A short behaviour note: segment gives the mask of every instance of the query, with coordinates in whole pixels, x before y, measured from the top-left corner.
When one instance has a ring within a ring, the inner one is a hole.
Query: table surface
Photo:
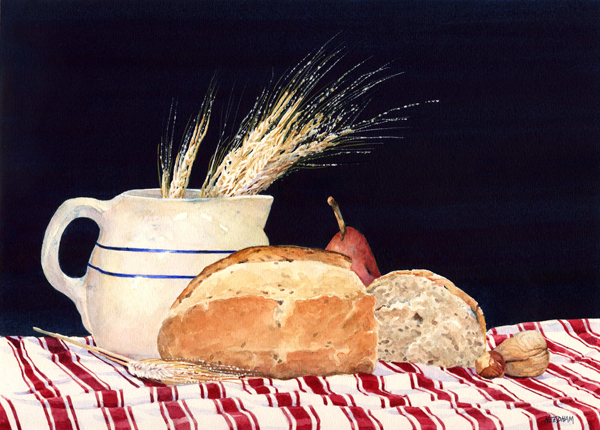
[[[491,348],[511,335],[523,330],[538,330],[546,337],[552,361],[544,374],[535,378],[503,378],[488,380],[479,377],[473,368],[446,368],[407,363],[378,362],[374,373],[325,377],[308,376],[285,381],[261,378],[232,382],[169,386],[137,379],[119,365],[107,362],[80,348],[52,338],[20,337],[0,337],[0,429],[241,429],[516,429],[539,428],[600,429],[600,319],[576,320],[555,320],[498,327],[488,331],[488,343]],[[78,340],[90,344],[94,341],[89,337]]]

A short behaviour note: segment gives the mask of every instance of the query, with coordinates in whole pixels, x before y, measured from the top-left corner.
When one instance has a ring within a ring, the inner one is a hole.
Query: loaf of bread
[[[447,279],[426,270],[413,270],[411,271],[395,271],[377,279],[368,287],[368,292],[376,297],[377,305],[375,314],[380,323],[378,346],[379,359],[392,362],[411,362],[446,367],[473,367],[476,359],[485,351],[486,339],[486,328],[484,316],[477,302]]]
[[[367,293],[358,276],[350,269],[351,260],[342,254],[316,249],[289,246],[283,247],[266,246],[249,248],[237,252],[207,267],[194,279],[173,304],[158,336],[158,349],[162,358],[206,362],[237,367],[262,376],[284,379],[308,375],[325,375],[373,371],[377,358],[377,335],[378,323],[374,315],[375,298]]]

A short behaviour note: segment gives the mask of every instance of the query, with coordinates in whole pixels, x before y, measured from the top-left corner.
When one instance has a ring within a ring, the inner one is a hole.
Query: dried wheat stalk
[[[363,133],[382,130],[382,124],[406,119],[390,115],[396,108],[369,120],[357,122],[357,118],[367,105],[372,88],[394,76],[384,74],[385,67],[361,75],[351,81],[350,76],[360,64],[345,73],[338,79],[318,89],[325,75],[342,59],[341,50],[328,54],[324,46],[313,55],[308,57],[283,78],[280,84],[272,91],[265,90],[257,100],[253,109],[243,122],[237,134],[227,142],[222,142],[214,155],[201,191],[202,197],[253,195],[265,190],[277,179],[299,168],[321,166],[313,164],[314,159],[342,152],[356,152],[357,147],[368,152],[361,144],[370,139],[381,139],[381,136],[368,136]]]
[[[159,180],[161,187],[161,194],[163,198],[183,198],[188,185],[191,172],[199,147],[207,132],[215,91],[214,80],[213,80],[198,115],[190,120],[187,126],[173,168],[172,155],[174,129],[176,118],[176,107],[171,106],[166,131],[159,147]]]
[[[254,372],[232,366],[220,365],[202,361],[194,362],[156,359],[146,359],[138,361],[122,355],[111,352],[99,347],[87,345],[65,336],[33,327],[35,331],[51,336],[105,357],[126,367],[129,373],[136,377],[170,385],[189,384],[219,381],[240,382],[240,378],[252,376],[257,376]]]
[[[385,74],[385,67],[353,77],[362,63],[357,65],[332,82],[323,85],[323,79],[343,57],[341,48],[329,53],[326,45],[308,56],[280,80],[271,90],[265,88],[233,137],[221,138],[212,157],[205,180],[200,191],[201,198],[225,197],[257,194],[265,190],[276,180],[300,168],[329,166],[334,164],[315,164],[314,160],[342,153],[371,152],[364,146],[365,142],[392,137],[372,134],[389,129],[386,124],[408,119],[396,113],[401,110],[418,105],[417,103],[390,110],[370,119],[357,121],[369,102],[373,88],[396,75]],[[189,173],[200,143],[205,134],[212,104],[212,91],[209,91],[201,112],[187,132],[177,158],[174,179],[170,179],[173,131],[167,127],[166,137],[162,144],[159,159],[162,167],[161,186],[163,197],[182,198],[189,180]]]

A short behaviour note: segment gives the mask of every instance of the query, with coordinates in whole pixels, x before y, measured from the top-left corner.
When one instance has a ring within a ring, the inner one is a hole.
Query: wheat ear
[[[186,127],[175,162],[174,167],[172,161],[172,154],[174,127],[176,120],[177,111],[172,104],[166,131],[159,147],[159,180],[162,198],[183,198],[189,183],[191,171],[201,143],[206,135],[215,95],[215,83],[214,78],[204,99],[198,115],[192,118]]]
[[[105,357],[126,367],[130,374],[137,377],[163,383],[168,385],[189,384],[218,381],[240,382],[240,378],[251,376],[257,376],[254,372],[233,366],[220,365],[201,361],[193,362],[174,360],[151,359],[137,360],[94,346],[87,345],[62,335],[33,327],[35,331],[64,341]]]
[[[363,63],[357,65],[329,84],[322,84],[323,79],[343,57],[341,48],[330,53],[323,47],[314,54],[308,56],[279,81],[271,91],[265,90],[258,98],[254,107],[242,123],[234,137],[219,143],[218,151],[211,161],[210,168],[201,190],[202,197],[250,195],[258,194],[266,189],[277,179],[299,168],[324,166],[313,163],[316,159],[335,154],[355,152],[370,152],[363,143],[376,139],[381,139],[390,136],[373,136],[372,132],[385,131],[384,124],[407,119],[396,114],[396,108],[368,120],[356,121],[371,99],[371,89],[396,75],[385,74],[386,66],[363,74],[355,78],[350,77]]]

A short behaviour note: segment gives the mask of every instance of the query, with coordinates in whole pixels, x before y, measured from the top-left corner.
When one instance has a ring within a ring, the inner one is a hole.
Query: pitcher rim
[[[146,189],[134,189],[123,192],[120,196],[145,200],[150,200],[155,201],[159,200],[166,201],[204,201],[227,200],[239,200],[251,198],[256,199],[273,200],[273,196],[260,194],[254,195],[249,195],[226,197],[187,197],[188,193],[195,194],[200,194],[200,189],[190,189],[186,190],[186,195],[182,198],[163,198],[159,188],[148,188]]]

